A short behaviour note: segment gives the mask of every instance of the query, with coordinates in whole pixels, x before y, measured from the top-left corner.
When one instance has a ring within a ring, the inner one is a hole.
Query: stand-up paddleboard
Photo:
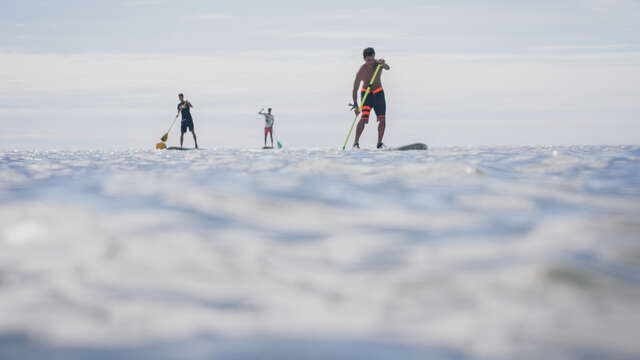
[[[197,149],[195,148],[176,147],[169,147],[165,149],[168,150],[202,150],[199,148]]]
[[[261,148],[263,149],[273,149],[273,146],[265,146],[263,147]]]
[[[421,143],[412,143],[414,144],[410,144],[398,147],[391,147],[387,149],[389,150],[399,151],[418,150],[427,150],[428,148],[427,144]]]

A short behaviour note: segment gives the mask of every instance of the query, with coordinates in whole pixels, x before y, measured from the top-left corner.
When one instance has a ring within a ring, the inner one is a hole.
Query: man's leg
[[[264,135],[264,147],[266,147],[267,133],[268,135],[267,128],[265,128]]]
[[[273,130],[271,127],[269,133],[270,135],[271,145],[273,148]]]
[[[180,144],[181,149],[183,146],[183,142],[184,134],[187,130],[187,123],[184,118],[181,122],[181,129]]]
[[[194,144],[196,149],[198,148],[196,134],[195,135],[193,120],[190,120],[188,124],[187,123],[187,128],[192,134],[194,140]]]
[[[377,116],[378,126],[378,144],[382,143],[382,140],[384,135],[386,124],[385,118],[386,119],[385,115],[379,115],[381,116]]]
[[[194,140],[196,150],[198,147],[196,135],[194,131],[192,131],[193,138]]]
[[[378,148],[382,147],[382,141],[384,134],[386,126],[386,103],[384,91],[382,91],[375,95],[374,111],[376,112],[378,124]]]
[[[356,132],[355,143],[359,143],[360,136],[361,136],[365,126],[368,122],[371,110],[371,106],[366,105],[362,107],[362,109],[361,118],[356,128]],[[369,103],[369,101],[366,102]]]
[[[364,128],[366,123],[365,119],[361,118],[357,125],[356,129],[356,133],[355,142],[359,144],[359,140]]]

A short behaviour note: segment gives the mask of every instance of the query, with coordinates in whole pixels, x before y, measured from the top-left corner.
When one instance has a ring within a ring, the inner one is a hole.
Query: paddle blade
[[[282,144],[278,141],[277,142],[277,146],[279,149],[282,148]]]
[[[164,142],[160,142],[156,144],[156,149],[160,150],[165,149],[166,149],[166,144]]]
[[[166,133],[161,137],[161,141],[163,142],[166,142],[168,138],[168,133]]]

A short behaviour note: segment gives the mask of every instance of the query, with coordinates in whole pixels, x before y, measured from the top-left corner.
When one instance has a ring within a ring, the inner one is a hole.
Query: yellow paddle
[[[165,134],[161,137],[161,141],[166,142],[168,139],[168,135],[170,131],[175,123],[178,117],[180,112],[179,111],[175,118],[170,127]]]
[[[165,143],[168,139],[168,135],[175,123],[179,116],[181,111],[187,103],[189,102],[185,100],[185,104],[180,107],[176,116],[170,127],[167,131],[161,138],[161,142],[156,144],[156,149],[166,149],[166,145]]]

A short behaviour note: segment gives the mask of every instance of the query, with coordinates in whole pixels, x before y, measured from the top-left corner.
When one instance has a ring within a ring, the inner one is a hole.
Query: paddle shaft
[[[185,102],[180,108],[177,113],[175,118],[168,131],[167,130],[167,134],[172,128],[179,116],[183,108],[189,104],[190,104],[186,99]]]
[[[175,118],[167,132],[168,134],[172,128],[177,120],[179,115],[178,113]]]
[[[371,90],[371,87],[379,71],[382,66],[383,65],[379,63],[375,71],[373,76],[370,81],[367,87],[365,94],[362,99],[360,105],[357,109],[361,112],[367,97]],[[359,114],[356,114],[351,126],[344,144],[342,150],[345,150],[347,144]]]
[[[165,134],[161,139],[162,141],[166,141],[165,138],[169,136],[168,135],[178,118],[182,110],[184,105],[182,106],[181,106],[174,120],[168,130]]]

